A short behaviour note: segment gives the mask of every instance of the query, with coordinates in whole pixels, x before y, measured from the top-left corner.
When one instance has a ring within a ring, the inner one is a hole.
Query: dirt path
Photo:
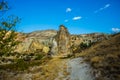
[[[94,78],[90,72],[91,72],[91,69],[89,65],[82,61],[84,60],[81,58],[74,58],[76,59],[72,59],[68,61],[68,71],[70,72],[69,79],[72,80],[94,80]]]
[[[59,74],[57,78],[54,80],[94,80],[94,78],[92,74],[91,73],[91,69],[89,65],[82,61],[84,60],[81,58],[73,58],[75,59],[71,59],[63,60],[63,66],[61,68],[63,69],[57,74]]]

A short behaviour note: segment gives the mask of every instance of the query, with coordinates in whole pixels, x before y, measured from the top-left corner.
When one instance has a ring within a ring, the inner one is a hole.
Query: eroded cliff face
[[[37,49],[38,51],[38,49],[42,51],[44,45],[41,43],[40,42],[38,39],[26,39],[26,40],[17,46],[16,52],[23,53],[34,53]]]
[[[66,27],[62,25],[61,25],[57,34],[54,38],[53,41],[53,43],[51,51],[54,55],[61,56],[65,56],[72,53],[71,52],[70,46],[71,48],[70,39],[70,35]]]
[[[18,40],[22,41],[23,42],[18,45],[16,50],[14,51],[21,53],[33,53],[37,51],[45,52],[47,54],[58,56],[59,56],[63,55],[61,56],[67,55],[73,53],[77,53],[81,52],[82,48],[81,50],[80,45],[82,43],[84,43],[88,45],[91,43],[101,41],[105,39],[107,39],[108,36],[103,34],[97,33],[86,34],[74,35],[70,35],[66,27],[62,25],[60,26],[58,31],[52,30],[36,31],[28,34],[20,35],[18,36]]]
[[[15,52],[22,53],[29,53],[27,54],[31,53],[35,53],[36,51],[43,52],[47,54],[50,50],[49,46],[51,46],[52,40],[51,42],[51,38],[57,34],[57,31],[53,30],[46,30],[42,31],[36,31],[31,33],[25,34],[21,36],[22,35],[18,36],[18,37],[21,42],[17,47],[16,45],[16,49]],[[23,40],[22,37],[22,36],[24,36]]]

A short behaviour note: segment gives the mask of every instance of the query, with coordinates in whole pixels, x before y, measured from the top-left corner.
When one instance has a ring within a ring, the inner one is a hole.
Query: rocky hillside
[[[45,30],[41,31],[35,31],[27,34],[27,37],[30,38],[37,38],[44,39],[48,39],[55,36],[57,33],[57,31],[53,30]]]
[[[17,79],[23,80],[27,80],[31,79],[36,80],[79,80],[94,80],[94,75],[96,79],[97,80],[120,80],[120,34],[112,35],[112,36],[100,33],[83,34],[79,35],[72,35],[70,34],[65,26],[61,25],[58,31],[50,30],[40,31],[36,31],[31,33],[25,34],[17,33],[19,34],[17,39],[23,42],[16,47],[15,53],[11,53],[10,55],[5,55],[0,57],[0,80],[19,80]],[[57,56],[57,58],[52,56],[48,56],[48,54]],[[73,55],[69,55],[69,53],[75,54]],[[59,58],[58,57],[62,55],[64,56]],[[75,57],[74,59],[71,59],[71,57]],[[68,55],[65,58],[64,55]],[[76,57],[78,57],[80,58],[76,58]]]
[[[89,48],[90,47],[95,44],[104,40],[108,40],[110,37],[110,35],[102,33],[91,33],[89,34],[85,34],[75,35],[71,35],[71,42],[72,52],[74,53],[78,53],[85,49]]]
[[[94,68],[94,72],[93,73],[95,74],[96,78],[96,80],[120,80],[120,34],[118,34],[111,36],[112,37],[108,40],[105,40],[100,43],[99,43],[88,49],[77,55],[87,58],[86,59],[86,61],[90,62],[91,66]]]
[[[72,52],[70,51],[76,52],[80,52],[81,51],[80,49],[80,45],[82,42],[88,45],[94,42],[103,41],[101,40],[108,39],[108,35],[107,35],[100,33],[83,34],[77,35],[73,35],[69,34],[68,30],[66,29],[68,28],[63,27],[63,29],[60,28],[58,31],[52,30],[50,30],[36,31],[29,33],[25,34],[21,33],[23,34],[20,33],[18,36],[18,38],[21,42],[22,40],[22,43],[18,45],[15,51],[21,53],[33,53],[37,50],[46,52],[47,54],[49,51],[53,54],[56,54],[57,52],[60,53],[69,53],[67,52],[71,53]],[[61,49],[62,51],[62,47],[66,47],[67,48],[63,48],[64,50],[61,52],[60,51]],[[70,50],[68,51],[67,49],[71,49],[69,48],[72,47],[71,51]],[[65,46],[61,45],[63,44],[67,46]],[[59,48],[60,50],[58,50],[58,46]],[[47,52],[46,50],[47,48]],[[66,50],[66,52],[64,51]]]
[[[45,51],[43,52],[48,52],[48,49],[50,44],[50,38],[54,37],[57,33],[57,31],[53,30],[46,30],[42,31],[37,31],[25,34],[21,35],[23,36],[20,35],[19,37],[22,42],[23,43],[20,43],[17,47],[15,51],[21,53],[31,53],[37,50],[43,51],[43,50],[43,49],[47,49],[47,51]],[[23,40],[23,38],[20,37],[22,37],[25,36]],[[46,47],[48,48],[45,48]]]

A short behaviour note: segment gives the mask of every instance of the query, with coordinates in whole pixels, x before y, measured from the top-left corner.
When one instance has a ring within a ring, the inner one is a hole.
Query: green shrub
[[[36,56],[35,60],[39,60],[43,58],[45,55],[43,54],[36,54]]]
[[[23,59],[19,59],[16,61],[15,68],[17,68],[17,70],[22,70],[23,71],[27,69],[28,67],[28,63],[26,63]]]

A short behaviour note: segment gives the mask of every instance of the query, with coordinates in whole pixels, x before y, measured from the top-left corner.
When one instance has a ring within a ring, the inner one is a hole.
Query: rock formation
[[[45,30],[41,31],[35,31],[30,33],[24,34],[22,35],[22,34],[18,36],[18,40],[22,41],[23,42],[19,44],[16,48],[15,52],[22,53],[33,53],[37,50],[38,50],[47,54],[49,51],[49,46],[50,46],[52,41],[49,39],[57,34],[57,31],[53,30]],[[22,39],[23,35],[25,37]]]
[[[14,51],[21,53],[33,53],[37,50],[38,51],[44,52],[44,53],[57,56],[61,56],[62,54],[62,56],[70,54],[77,50],[82,51],[80,50],[79,50],[81,42],[82,43],[86,43],[88,44],[90,42],[95,42],[100,41],[106,38],[106,35],[99,33],[86,34],[76,35],[70,35],[66,27],[62,25],[61,24],[58,31],[52,30],[36,31],[30,33],[24,34],[19,34],[18,39],[19,40],[23,42],[18,45],[16,50]]]
[[[70,35],[66,27],[62,25],[60,25],[60,28],[56,36],[54,37],[53,42],[52,50],[51,50],[53,54],[57,54],[59,56],[65,56],[72,53],[71,52],[70,46],[71,48],[70,39]]]

